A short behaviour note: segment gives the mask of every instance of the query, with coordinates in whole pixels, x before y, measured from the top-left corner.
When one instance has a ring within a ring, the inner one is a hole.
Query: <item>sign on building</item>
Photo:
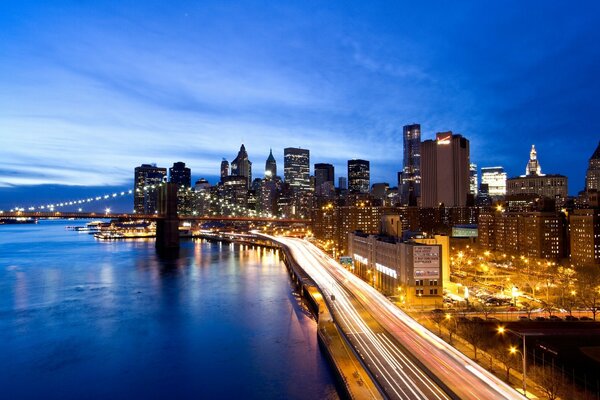
[[[440,275],[440,263],[439,246],[413,246],[414,279],[420,279],[424,278],[429,279],[439,279]]]

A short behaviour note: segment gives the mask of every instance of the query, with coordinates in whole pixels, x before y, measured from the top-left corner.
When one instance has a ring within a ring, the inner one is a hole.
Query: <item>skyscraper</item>
[[[589,192],[595,190],[600,192],[600,142],[595,151],[590,158],[586,176],[586,186],[585,190]]]
[[[482,175],[481,182],[488,185],[489,194],[493,199],[498,199],[506,195],[506,191],[507,175],[503,167],[500,166],[496,167],[481,167]]]
[[[231,163],[231,175],[235,176],[239,176],[246,177],[247,183],[247,188],[249,188],[252,182],[252,163],[249,159],[244,144],[242,144],[239,151],[237,156]]]
[[[526,174],[515,178],[511,178],[507,180],[507,196],[513,197],[513,196],[534,198],[542,196],[554,200],[557,207],[560,207],[566,200],[568,192],[568,180],[566,176],[555,174],[542,174],[540,165],[534,145],[531,146],[530,157],[526,169]]]
[[[223,179],[228,176],[229,176],[229,162],[224,158],[223,157],[221,164],[220,172],[221,182],[223,182]]]
[[[181,187],[187,188],[191,187],[191,172],[190,168],[186,167],[185,162],[175,162],[169,170],[169,182],[177,184]]]
[[[368,193],[370,188],[370,165],[369,161],[365,160],[357,159],[348,160],[348,188],[351,193]]]
[[[538,160],[537,159],[537,152],[534,145],[533,144],[530,153],[530,158],[528,162],[526,167],[526,171],[525,175],[528,176],[542,176],[541,170],[541,166]]]
[[[411,124],[403,127],[403,138],[404,152],[401,188],[401,203],[408,205],[417,205],[417,200],[420,196],[421,178],[420,162],[421,154],[421,133],[420,124]]]
[[[345,177],[339,177],[338,180],[338,188],[341,190],[347,190],[347,178]]]
[[[427,140],[421,143],[421,207],[437,207],[442,204],[448,207],[462,207],[466,206],[470,183],[469,141],[461,135],[450,132],[436,133],[436,140]]]
[[[335,191],[334,180],[334,167],[332,164],[322,163],[314,164],[315,190],[315,194],[318,196],[328,196],[333,195]]]
[[[265,168],[265,178],[273,178],[278,175],[277,174],[277,170],[276,161],[272,153],[272,149],[270,149],[270,153],[266,161]]]
[[[295,192],[302,193],[310,191],[310,153],[308,149],[294,148],[284,148],[284,178],[285,180]]]
[[[153,214],[157,211],[158,197],[158,188],[152,189],[151,185],[157,185],[163,182],[167,174],[166,168],[157,167],[156,164],[143,164],[140,166],[135,168],[134,173],[134,212],[138,214]]]
[[[478,192],[478,176],[477,165],[471,162],[470,167],[470,171],[469,169],[470,174],[469,176],[470,182],[469,193],[473,195],[473,196],[477,196]]]

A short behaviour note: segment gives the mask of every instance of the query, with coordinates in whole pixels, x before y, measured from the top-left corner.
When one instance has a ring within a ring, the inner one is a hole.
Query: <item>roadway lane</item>
[[[293,257],[310,276],[320,288],[326,298],[331,299],[331,295],[335,295],[335,300],[328,302],[337,324],[344,333],[388,398],[393,399],[432,399],[443,400],[451,398],[404,353],[395,340],[371,315],[355,296],[340,282],[323,268],[319,255],[306,250],[303,246],[303,242],[294,240],[277,238],[275,239],[288,246]]]
[[[327,297],[335,295],[336,301],[331,301],[337,321],[359,353],[374,376],[390,398],[413,399],[442,399],[450,396],[462,399],[523,399],[523,396],[419,324],[394,305],[384,296],[365,282],[345,269],[309,242],[299,239],[273,238],[288,246],[295,259],[315,281]],[[428,372],[441,381],[450,390],[446,395],[425,372],[406,355],[406,351],[418,358]]]

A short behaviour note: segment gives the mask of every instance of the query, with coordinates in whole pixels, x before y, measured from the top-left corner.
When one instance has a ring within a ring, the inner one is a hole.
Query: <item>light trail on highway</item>
[[[388,398],[398,399],[525,399],[521,394],[458,351],[404,313],[373,287],[348,271],[308,241],[294,238],[267,236],[273,240],[287,246],[296,262],[315,282],[327,300],[338,325],[348,339]]]

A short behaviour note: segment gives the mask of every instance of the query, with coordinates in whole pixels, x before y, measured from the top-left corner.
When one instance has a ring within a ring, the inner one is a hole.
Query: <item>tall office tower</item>
[[[345,177],[339,177],[338,180],[338,188],[341,190],[347,190],[347,178]]]
[[[470,185],[469,189],[469,193],[473,195],[473,196],[477,196],[478,192],[478,180],[477,165],[471,162],[469,172]]]
[[[403,136],[404,154],[401,186],[399,188],[401,192],[401,203],[407,205],[417,205],[417,200],[420,196],[421,178],[420,162],[421,154],[421,133],[420,124],[412,124],[403,127]]]
[[[566,176],[555,174],[542,174],[540,164],[537,158],[537,153],[534,146],[532,145],[530,156],[526,169],[526,174],[519,177],[507,179],[507,196],[513,197],[516,196],[525,198],[544,197],[554,200],[557,207],[561,207],[566,200],[568,193],[568,180]]]
[[[152,189],[150,186],[162,183],[167,174],[166,168],[157,167],[156,164],[144,164],[134,169],[134,212],[138,214],[153,214],[157,211],[158,197],[158,189]]]
[[[178,201],[177,208],[178,215],[188,215],[192,214],[193,202],[193,194],[191,190],[191,170],[182,162],[176,162],[169,170],[169,181],[178,185],[177,200]]]
[[[294,148],[284,148],[284,179],[294,191],[300,193],[309,192],[311,188],[310,183],[310,153],[308,149]]]
[[[252,181],[252,162],[248,160],[248,155],[246,151],[245,146],[242,144],[239,151],[237,156],[231,163],[231,175],[236,176],[246,177],[247,183],[247,188],[250,188]]]
[[[422,142],[421,147],[421,207],[437,207],[442,204],[448,207],[466,207],[470,184],[469,173],[469,141],[461,135],[450,132],[436,133],[436,139]]]
[[[349,192],[354,193],[369,193],[370,185],[370,165],[369,161],[365,160],[357,159],[352,160],[348,160],[348,186]]]
[[[169,182],[177,184],[181,187],[187,188],[191,187],[191,172],[190,168],[186,167],[184,162],[175,162],[169,170]]]
[[[535,145],[532,145],[532,148],[530,152],[530,158],[527,164],[526,169],[526,176],[542,176],[541,170],[541,166],[539,162],[539,160],[537,160],[537,152],[535,148]]]
[[[225,177],[229,176],[229,162],[224,158],[223,157],[221,164],[220,172],[221,182],[222,182]]]
[[[272,153],[272,149],[270,149],[270,153],[266,161],[265,168],[265,178],[273,178],[278,175],[277,174],[277,170],[276,161]]]
[[[314,164],[314,174],[316,181],[317,186],[325,182],[334,182],[334,167],[332,164],[322,163]]]
[[[506,195],[506,191],[507,175],[503,167],[481,167],[482,177],[481,182],[488,185],[488,193],[493,199],[498,199]]]
[[[586,186],[585,190],[589,192],[593,190],[600,191],[600,142],[595,151],[591,157],[589,161],[589,165],[587,170],[586,179]]]

